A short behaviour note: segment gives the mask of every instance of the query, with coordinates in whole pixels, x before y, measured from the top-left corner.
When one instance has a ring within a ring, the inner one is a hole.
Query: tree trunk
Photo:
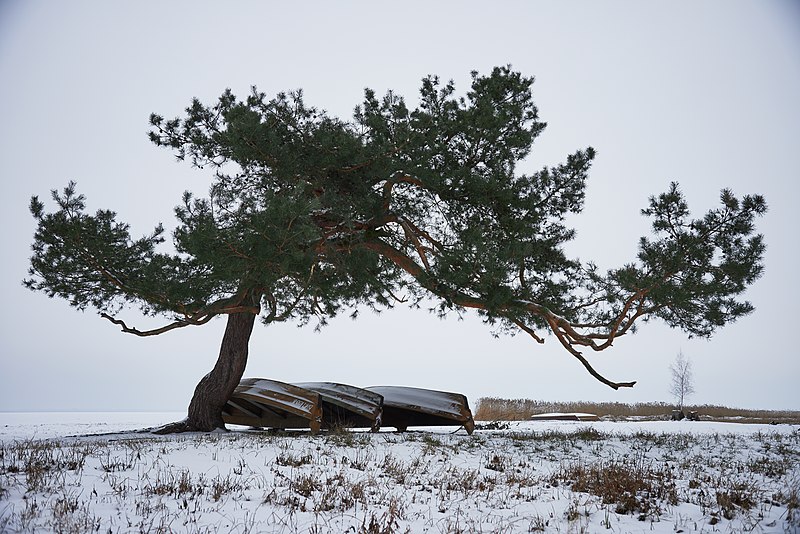
[[[187,419],[181,422],[167,425],[155,431],[162,434],[191,431],[208,432],[225,427],[222,417],[222,410],[241,379],[247,364],[249,341],[257,314],[243,312],[228,315],[227,324],[216,363],[212,371],[203,377],[197,385],[188,409]]]

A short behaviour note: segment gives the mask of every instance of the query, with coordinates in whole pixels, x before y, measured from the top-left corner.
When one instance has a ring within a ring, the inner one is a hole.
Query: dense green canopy
[[[38,221],[27,287],[65,298],[78,309],[92,307],[130,333],[149,335],[184,326],[201,324],[218,315],[261,309],[262,321],[325,319],[341,311],[434,299],[439,312],[475,308],[486,320],[510,331],[523,330],[541,342],[543,331],[549,331],[599,379],[613,387],[633,385],[608,381],[593,370],[579,349],[603,350],[642,319],[657,318],[692,335],[704,336],[754,309],[739,296],[762,273],[763,238],[754,231],[754,218],[767,210],[761,195],[738,198],[724,189],[720,206],[693,220],[677,184],[652,199],[643,214],[652,218],[652,236],[641,239],[638,257],[625,266],[605,272],[566,256],[562,246],[575,235],[564,220],[582,209],[587,175],[595,152],[591,147],[576,151],[564,163],[529,174],[517,172],[517,164],[528,155],[536,137],[544,130],[530,93],[533,80],[503,66],[485,77],[473,72],[470,92],[458,98],[453,85],[431,76],[423,80],[418,108],[410,110],[402,98],[390,92],[380,99],[369,89],[350,121],[340,120],[305,104],[300,90],[269,99],[255,89],[243,102],[226,90],[213,106],[194,100],[183,117],[170,120],[152,114],[150,138],[155,144],[174,150],[178,158],[215,173],[208,198],[196,198],[187,192],[175,212],[179,223],[173,235],[174,252],[158,252],[165,235],[160,225],[149,235],[135,240],[110,210],[89,214],[73,183],[53,196],[58,208],[51,212],[34,196],[30,209]],[[171,322],[163,328],[141,332],[115,318],[121,307],[133,304],[149,314],[169,316]]]

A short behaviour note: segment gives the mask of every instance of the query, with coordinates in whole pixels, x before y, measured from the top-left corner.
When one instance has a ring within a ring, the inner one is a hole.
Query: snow
[[[462,394],[403,386],[371,386],[365,389],[383,395],[385,403],[410,409],[417,409],[421,408],[424,413],[448,414],[456,418],[462,417],[461,405],[467,401]]]
[[[184,419],[186,412],[42,412],[18,413],[0,412],[0,443],[17,440],[34,439],[44,439],[79,435],[122,432],[158,426]]]
[[[799,532],[800,436],[799,426],[679,421],[539,421],[511,422],[502,430],[476,430],[472,437],[451,428],[433,428],[404,433],[339,432],[314,436],[302,431],[271,433],[242,429],[226,433],[159,436],[134,431],[181,419],[183,413],[0,413],[0,531],[65,531],[310,532],[751,532]],[[648,496],[644,490],[637,497],[654,505],[647,511],[626,512],[590,492],[576,492],[560,474],[577,465],[644,466],[674,478],[675,502]]]
[[[543,420],[561,418],[567,418],[583,420],[591,419],[591,420],[599,418],[596,414],[577,412],[566,413],[558,412],[552,412],[548,413],[535,414],[531,418],[531,420]]]
[[[725,422],[704,421],[639,420],[639,421],[536,421],[520,423],[518,427],[538,431],[546,430],[567,432],[579,428],[591,428],[600,432],[627,435],[642,433],[670,434],[709,435],[731,435],[752,436],[766,433],[789,434],[800,432],[800,427],[795,425],[742,424]]]

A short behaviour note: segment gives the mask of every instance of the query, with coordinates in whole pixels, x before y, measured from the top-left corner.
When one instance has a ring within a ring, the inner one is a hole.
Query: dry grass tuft
[[[787,515],[786,517],[787,525],[800,529],[800,480],[794,482],[794,487],[788,488],[783,496],[787,507]]]
[[[551,478],[551,483],[556,486],[562,483],[569,485],[572,491],[588,493],[601,498],[603,504],[614,505],[616,514],[639,514],[639,521],[661,516],[663,504],[675,505],[678,501],[675,479],[671,471],[665,467],[654,467],[652,463],[642,458],[632,460],[628,458],[620,458],[591,464],[579,462],[573,462],[562,466]]]

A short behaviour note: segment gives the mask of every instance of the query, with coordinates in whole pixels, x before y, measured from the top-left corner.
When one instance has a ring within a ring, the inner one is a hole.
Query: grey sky
[[[720,188],[731,187],[736,194],[763,193],[771,210],[758,224],[767,241],[766,273],[747,294],[757,311],[706,340],[693,340],[658,323],[645,324],[637,335],[617,340],[615,348],[590,357],[598,370],[613,380],[639,380],[635,389],[616,392],[597,382],[551,338],[542,347],[523,335],[495,339],[474,315],[442,321],[422,311],[399,309],[376,316],[365,312],[357,322],[339,317],[320,333],[286,324],[255,330],[246,375],[289,381],[335,380],[356,385],[400,384],[461,391],[473,402],[482,396],[634,402],[669,399],[669,365],[680,349],[693,360],[697,393],[689,401],[761,408],[800,408],[800,351],[793,340],[800,294],[797,278],[800,220],[797,158],[800,145],[800,3],[783,1],[633,2],[297,2],[59,2],[0,1],[0,174],[3,184],[0,347],[0,410],[183,410],[197,381],[213,366],[225,321],[151,338],[130,337],[105,320],[22,288],[35,223],[27,210],[29,197],[76,180],[91,209],[110,208],[142,235],[160,221],[172,228],[172,209],[185,189],[206,194],[210,175],[181,163],[146,140],[148,114],[179,115],[194,95],[209,103],[227,87],[244,96],[253,84],[268,94],[303,87],[307,102],[347,118],[368,85],[381,94],[391,87],[414,106],[421,77],[436,73],[465,90],[470,70],[506,64],[536,78],[534,97],[547,127],[522,171],[558,163],[576,149],[592,145],[599,152],[590,177],[585,212],[572,221],[579,233],[569,252],[608,269],[634,259],[638,236],[648,233],[648,221],[638,214],[649,198],[678,180],[696,215],[717,204]]]

